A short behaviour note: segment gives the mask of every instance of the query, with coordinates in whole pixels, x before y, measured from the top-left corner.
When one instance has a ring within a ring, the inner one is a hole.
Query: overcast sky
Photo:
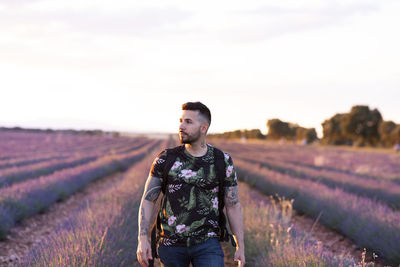
[[[400,1],[381,0],[303,1],[294,0],[278,1],[147,1],[21,0],[0,0],[0,63],[1,83],[0,126],[50,128],[101,129],[108,130],[177,132],[181,105],[187,101],[201,101],[211,108],[213,118],[210,133],[243,128],[258,128],[265,132],[267,119],[275,118],[313,128],[321,135],[321,123],[337,113],[348,112],[353,105],[367,105],[372,109],[377,108],[385,119],[400,123]]]

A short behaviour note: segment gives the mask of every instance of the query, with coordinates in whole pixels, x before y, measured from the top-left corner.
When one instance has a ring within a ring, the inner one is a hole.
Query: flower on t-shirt
[[[172,217],[169,217],[168,221],[168,225],[170,225],[174,223],[176,219],[176,217],[174,216],[170,216]]]
[[[227,159],[229,159],[229,155],[228,154],[224,152],[224,155],[225,159],[229,160]]]
[[[185,225],[186,224],[180,224],[176,226],[176,232],[179,233],[183,233],[185,231],[189,231],[190,229],[190,227]]]
[[[209,237],[217,236],[215,232],[209,232],[208,234],[208,238]]]
[[[230,177],[233,171],[233,165],[229,165],[226,171],[226,176],[229,177]]]
[[[212,198],[213,208],[218,209],[218,199],[216,196],[213,200]]]
[[[172,167],[171,166],[171,170],[173,170],[177,168],[183,164],[183,163],[179,161],[175,161]]]
[[[191,177],[196,176],[197,172],[195,172],[189,169],[183,169],[185,170],[181,170],[181,175],[185,178],[187,179]]]

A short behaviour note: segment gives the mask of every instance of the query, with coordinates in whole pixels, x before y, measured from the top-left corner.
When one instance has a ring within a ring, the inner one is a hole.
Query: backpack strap
[[[219,218],[218,222],[220,231],[219,236],[219,241],[231,241],[232,246],[236,247],[236,243],[233,237],[229,232],[226,226],[226,217],[223,211],[224,205],[225,205],[224,200],[225,191],[224,186],[224,182],[226,175],[226,166],[224,158],[224,153],[220,150],[214,147],[214,155],[216,170],[216,174],[219,180],[218,201]]]
[[[168,183],[168,174],[176,159],[180,152],[181,153],[184,149],[184,145],[183,145],[172,148],[164,150],[166,151],[166,160],[163,171],[162,180],[162,187],[161,189],[164,195],[165,195],[166,188]]]
[[[163,171],[162,178],[161,176],[162,181],[161,190],[164,195],[165,195],[167,186],[168,184],[168,174],[178,155],[184,149],[184,145],[183,145],[163,150],[159,155],[159,156],[163,154],[164,153],[166,153],[166,160]],[[150,267],[153,266],[154,262],[154,258],[158,258],[157,247],[157,243],[159,239],[159,235],[158,234],[160,230],[161,232],[161,223],[159,213],[157,215],[156,221],[152,227],[151,234],[151,245],[153,260],[150,261]]]

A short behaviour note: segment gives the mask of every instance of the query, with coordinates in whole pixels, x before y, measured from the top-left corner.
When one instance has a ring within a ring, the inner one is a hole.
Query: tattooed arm
[[[235,261],[239,261],[239,266],[244,266],[245,262],[244,247],[244,238],[243,221],[243,217],[239,200],[238,193],[238,185],[229,187],[225,187],[225,193],[224,198],[226,210],[227,215],[230,227],[234,236],[235,236],[237,242],[237,246],[234,258]]]
[[[143,266],[148,266],[148,259],[152,259],[151,252],[151,247],[148,239],[150,227],[153,225],[155,217],[154,214],[157,212],[155,204],[160,194],[161,190],[161,179],[153,176],[149,176],[146,183],[139,210],[138,223],[139,227],[138,240],[137,256],[139,263]]]

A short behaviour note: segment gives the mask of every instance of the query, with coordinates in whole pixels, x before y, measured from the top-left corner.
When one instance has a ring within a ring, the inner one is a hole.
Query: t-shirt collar
[[[184,154],[190,158],[195,159],[200,159],[206,156],[210,153],[211,153],[210,145],[209,144],[205,144],[207,145],[207,151],[203,156],[197,157],[190,154],[186,149],[185,147],[184,150]]]

